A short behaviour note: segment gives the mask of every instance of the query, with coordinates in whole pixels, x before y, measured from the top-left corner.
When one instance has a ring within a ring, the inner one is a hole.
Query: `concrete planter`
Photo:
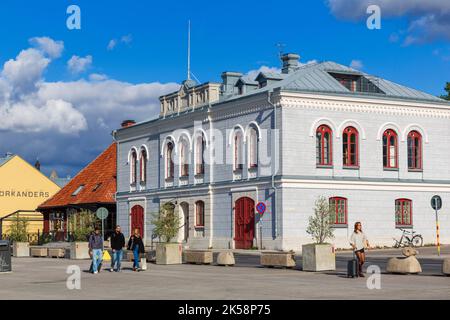
[[[196,250],[186,250],[184,253],[184,258],[186,263],[201,264],[209,264],[213,263],[213,255],[212,251]]]
[[[260,263],[262,266],[269,267],[281,267],[292,268],[296,266],[296,264],[295,257],[293,252],[265,252],[261,254],[260,259]]]
[[[181,244],[175,243],[157,243],[156,246],[156,264],[166,265],[173,264],[181,264],[182,262],[182,248]]]
[[[302,263],[303,271],[327,271],[336,269],[336,261],[334,252],[331,244],[307,244],[302,246]]]
[[[48,255],[48,248],[44,247],[30,247],[30,255],[33,257],[47,257]]]
[[[234,266],[235,264],[235,260],[233,252],[229,251],[230,252],[220,252],[217,257],[217,265],[222,266]]]
[[[89,243],[87,242],[72,242],[70,245],[70,259],[78,260],[83,259],[89,259],[91,258],[89,254]]]
[[[64,258],[65,256],[65,249],[63,248],[48,248],[48,257],[51,258]]]
[[[442,271],[443,274],[449,276],[450,276],[450,258],[447,258],[443,260]]]
[[[30,250],[29,243],[27,242],[14,242],[13,245],[13,256],[16,257],[29,257],[30,255]]]

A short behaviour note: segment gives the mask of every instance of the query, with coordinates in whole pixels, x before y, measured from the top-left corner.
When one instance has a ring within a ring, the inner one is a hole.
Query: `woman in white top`
[[[356,222],[354,226],[354,231],[351,236],[350,239],[350,243],[358,259],[358,273],[360,277],[364,277],[362,270],[362,267],[365,261],[365,249],[369,247],[369,243],[366,236],[363,232],[362,230],[362,226],[360,222]]]

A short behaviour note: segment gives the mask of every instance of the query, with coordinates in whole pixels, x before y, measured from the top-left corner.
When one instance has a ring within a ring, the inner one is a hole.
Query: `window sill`
[[[358,170],[361,168],[358,166],[343,166],[343,169],[346,170]]]
[[[203,226],[195,226],[193,227],[197,230],[203,230],[206,228]]]
[[[174,180],[174,178],[172,177],[168,177],[170,178],[165,178],[165,182],[173,182]]]
[[[423,172],[423,169],[408,169],[408,172]]]
[[[183,175],[178,178],[181,179],[187,180],[189,177],[189,175]]]
[[[391,171],[398,172],[399,170],[399,168],[393,168],[385,167],[384,166],[383,171]]]
[[[331,227],[334,228],[348,228],[348,224],[332,224]]]
[[[333,169],[333,165],[322,165],[318,164],[317,163],[316,168],[321,169]]]
[[[200,179],[204,178],[204,173],[198,173],[194,175],[195,178]]]
[[[248,167],[248,170],[251,171],[256,171],[258,168],[257,164],[256,166],[252,166]]]
[[[244,170],[240,169],[234,169],[233,172],[235,174],[242,174],[242,171]]]
[[[413,225],[396,225],[395,228],[398,229],[413,229]]]

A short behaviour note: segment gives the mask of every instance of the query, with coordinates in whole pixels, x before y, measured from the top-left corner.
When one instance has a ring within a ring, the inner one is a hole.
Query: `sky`
[[[200,82],[219,81],[222,71],[238,71],[254,76],[261,70],[280,68],[279,51],[299,53],[303,64],[313,61],[334,61],[395,82],[436,95],[444,94],[445,83],[450,80],[450,0],[310,0],[283,2],[277,1],[226,1],[76,0],[43,0],[37,1],[1,0],[0,8],[0,156],[8,152],[18,154],[31,163],[39,159],[45,174],[55,169],[61,177],[73,176],[112,142],[111,132],[126,118],[141,121],[152,118],[159,113],[159,96],[175,90],[186,77],[187,45],[187,22],[191,19],[191,71]],[[380,6],[381,24],[379,29],[368,29],[366,22],[370,15],[365,11],[371,3]],[[80,7],[81,29],[68,29],[66,22],[70,15],[66,11],[71,4]]]

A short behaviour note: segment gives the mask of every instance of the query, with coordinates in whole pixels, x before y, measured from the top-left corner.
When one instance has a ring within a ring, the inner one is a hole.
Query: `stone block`
[[[29,243],[27,242],[13,242],[13,256],[16,257],[29,257],[30,255],[30,250]]]
[[[450,258],[445,258],[443,261],[442,269],[442,273],[445,275],[450,276]]]
[[[182,248],[181,244],[177,243],[157,243],[156,246],[156,264],[168,265],[169,264],[181,264],[182,262]]]
[[[186,250],[184,253],[184,257],[185,263],[202,264],[209,264],[213,263],[213,255],[212,251],[200,250]]]
[[[235,264],[235,260],[233,252],[232,252],[226,251],[228,252],[220,252],[217,257],[217,265],[222,266],[234,266]]]
[[[293,252],[265,252],[261,254],[260,259],[260,263],[262,266],[271,267],[283,267],[292,268],[296,266],[295,257],[295,256]]]
[[[65,249],[63,248],[48,248],[48,257],[53,258],[64,258],[65,256]]]
[[[334,252],[331,244],[307,244],[302,246],[302,271],[327,271],[336,269],[336,260]]]
[[[386,270],[388,273],[405,274],[414,274],[422,272],[422,270],[421,266],[419,262],[415,256],[410,256],[408,257],[395,258],[390,258],[387,263]]]
[[[402,255],[406,257],[418,255],[419,252],[415,249],[411,247],[407,247],[402,249]]]
[[[85,259],[89,259],[91,258],[89,254],[89,243],[87,242],[72,242],[70,245],[70,259],[76,259],[74,260]]]
[[[30,247],[30,255],[33,257],[47,257],[48,255],[48,248],[44,247]]]

